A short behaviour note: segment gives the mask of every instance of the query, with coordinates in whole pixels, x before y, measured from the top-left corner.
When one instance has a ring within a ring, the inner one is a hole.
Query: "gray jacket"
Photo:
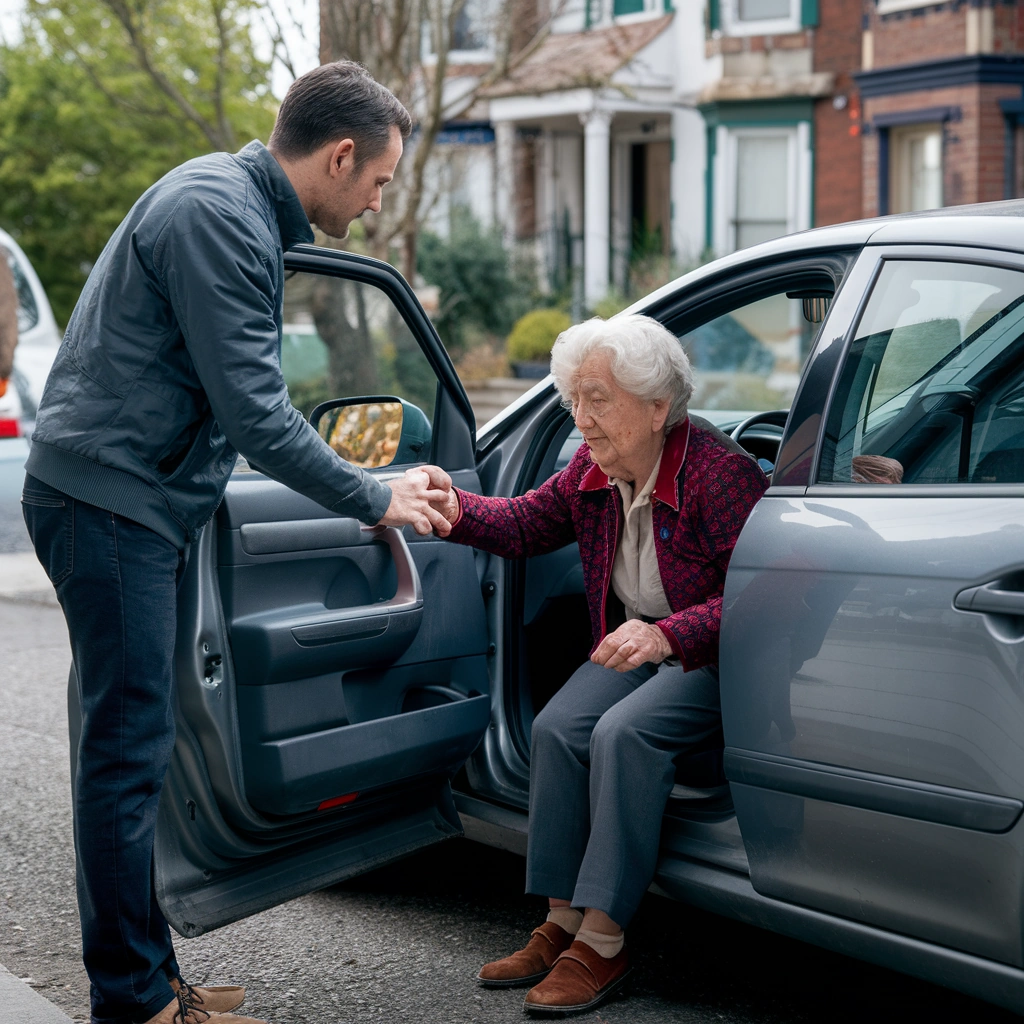
[[[286,175],[265,146],[253,141],[236,154],[216,154],[195,159],[170,172],[140,198],[100,254],[76,307],[43,394],[26,469],[31,474],[74,497],[142,523],[181,548],[195,538],[219,505],[238,451],[262,471],[329,508],[373,525],[386,513],[391,490],[340,458],[291,405],[280,366],[284,248],[314,240],[309,222]]]

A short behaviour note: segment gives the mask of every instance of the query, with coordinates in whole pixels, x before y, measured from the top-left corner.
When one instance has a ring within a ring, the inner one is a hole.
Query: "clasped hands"
[[[425,535],[434,532],[443,537],[448,536],[460,510],[459,499],[453,488],[450,476],[437,466],[408,468],[403,477],[390,481],[392,496],[389,507],[379,525],[399,527],[410,524],[418,534]],[[660,663],[673,653],[668,639],[656,625],[633,619],[606,635],[591,656],[592,663],[623,672],[631,671],[647,662]]]
[[[434,465],[407,469],[404,476],[389,482],[392,494],[391,502],[379,525],[399,527],[410,524],[419,535],[426,535],[434,532],[443,537],[451,533],[451,524],[458,518],[459,510],[458,498],[453,489],[451,478],[444,470]]]

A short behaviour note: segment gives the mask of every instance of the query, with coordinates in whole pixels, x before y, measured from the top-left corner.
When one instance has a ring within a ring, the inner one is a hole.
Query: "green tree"
[[[267,139],[276,107],[269,91],[270,66],[254,54],[249,22],[255,7],[247,0],[28,0],[19,43],[0,46],[0,226],[11,232],[29,256],[41,278],[60,322],[67,320],[92,265],[106,241],[137,198],[164,173],[188,159],[215,150],[232,150],[254,137]]]
[[[440,288],[440,308],[436,323],[441,336],[450,351],[459,351],[465,346],[467,329],[474,327],[493,335],[506,335],[518,317],[530,308],[536,284],[528,266],[519,266],[503,245],[498,229],[485,230],[469,210],[457,208],[452,214],[448,239],[424,232],[419,241],[418,268],[426,281]]]

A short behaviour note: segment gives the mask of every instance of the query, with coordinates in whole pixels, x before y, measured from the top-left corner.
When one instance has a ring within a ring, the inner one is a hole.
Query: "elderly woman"
[[[560,1015],[592,1008],[620,987],[629,969],[623,933],[654,876],[663,813],[674,782],[676,757],[721,739],[717,662],[722,593],[730,555],[742,526],[767,484],[754,459],[710,424],[687,416],[694,377],[678,339],[651,318],[631,314],[606,322],[596,318],[563,332],[552,349],[551,371],[585,441],[567,467],[535,491],[511,500],[455,491],[443,511],[454,524],[450,539],[511,558],[540,554],[578,540],[595,642],[591,655],[538,715],[532,727],[527,892],[549,897],[549,914],[522,950],[482,968],[477,979],[486,986],[534,985],[525,998],[527,1011]]]

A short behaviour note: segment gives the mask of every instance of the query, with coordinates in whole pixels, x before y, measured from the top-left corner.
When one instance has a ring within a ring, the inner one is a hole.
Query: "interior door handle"
[[[401,530],[388,527],[362,527],[390,547],[397,577],[396,594],[391,599],[373,604],[329,611],[306,617],[301,625],[291,627],[292,638],[301,646],[310,647],[349,640],[368,639],[382,635],[391,627],[393,615],[409,616],[422,610],[423,600],[420,578]]]
[[[1001,589],[1002,579],[994,582],[966,589],[957,594],[954,600],[954,607],[960,610],[979,613],[1018,616],[1024,617],[1024,591]]]

